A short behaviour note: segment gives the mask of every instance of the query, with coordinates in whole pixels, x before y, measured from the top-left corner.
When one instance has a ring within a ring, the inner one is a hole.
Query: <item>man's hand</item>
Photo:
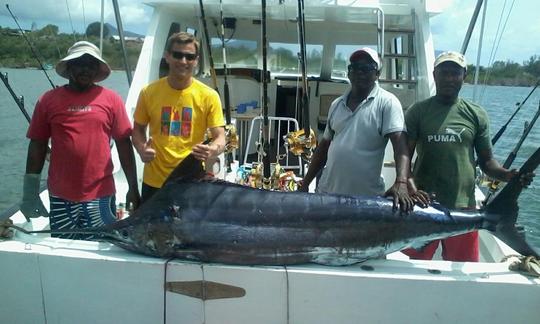
[[[129,212],[130,214],[139,207],[140,203],[140,195],[138,190],[137,189],[133,190],[129,189],[126,195],[126,208]]]
[[[526,188],[532,183],[534,176],[535,178],[535,173],[533,172],[529,172],[521,175],[519,179],[521,185],[525,188]],[[512,170],[509,170],[506,177],[507,181],[508,182],[514,178],[515,177],[519,175],[519,171],[515,169],[510,169]]]
[[[401,180],[396,180],[393,186],[386,191],[384,195],[385,197],[392,196],[393,198],[393,208],[395,211],[398,207],[398,204],[401,212],[408,213],[413,210],[414,206],[414,201],[409,195],[407,185],[407,181]]]
[[[209,159],[210,158],[214,158],[218,156],[221,152],[221,151],[218,145],[213,143],[208,145],[204,144],[201,143],[194,146],[192,150],[192,153],[195,158],[201,161],[205,161]]]
[[[408,190],[410,196],[416,204],[418,204],[420,207],[425,208],[431,203],[431,199],[430,195],[426,192],[422,190],[418,190],[414,182],[413,178],[409,178],[407,182]]]
[[[30,218],[36,218],[41,216],[48,217],[49,215],[41,200],[39,195],[40,179],[40,174],[25,174],[24,178],[23,191],[23,197],[20,206],[21,211],[25,217],[27,221],[30,221]]]
[[[149,137],[147,141],[138,147],[136,147],[136,149],[142,161],[142,162],[147,163],[152,161],[156,156],[156,152],[152,145],[153,142],[152,137]]]
[[[297,191],[302,192],[309,192],[309,184],[304,181],[305,180],[301,180],[298,182],[298,186]]]

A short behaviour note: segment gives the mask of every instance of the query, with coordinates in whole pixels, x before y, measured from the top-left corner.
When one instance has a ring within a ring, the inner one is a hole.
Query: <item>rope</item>
[[[7,219],[0,221],[0,239],[10,239],[13,237],[14,233],[12,228],[11,227],[13,224],[12,220],[8,218],[9,219]]]
[[[525,275],[540,277],[540,260],[533,256],[512,255],[508,255],[503,258],[500,262],[505,262],[511,258],[515,258],[516,260],[511,262],[508,267],[510,271],[516,271],[521,273]]]
[[[166,301],[167,291],[166,287],[167,285],[167,274],[168,266],[169,262],[173,260],[175,258],[168,258],[164,264],[164,270],[163,289],[163,323],[166,324],[167,314],[167,309],[166,305],[167,305]]]
[[[286,265],[284,265],[285,272],[286,278],[286,301],[287,305],[286,310],[286,316],[287,320],[286,323],[289,324],[290,322],[290,296],[289,283],[289,279],[288,270]]]

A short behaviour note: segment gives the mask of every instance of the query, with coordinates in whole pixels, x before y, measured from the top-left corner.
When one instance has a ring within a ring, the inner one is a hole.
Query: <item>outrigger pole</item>
[[[523,133],[518,142],[514,148],[510,153],[506,159],[502,167],[508,170],[517,156],[517,153],[521,147],[525,139],[526,139],[533,127],[540,115],[540,101],[539,103],[538,110],[531,121],[526,127]],[[498,190],[499,181],[494,180],[489,187],[489,191],[487,196],[483,204],[487,204],[492,195]]]
[[[10,14],[13,19],[17,25],[21,34],[27,43],[34,57],[37,61],[41,69],[44,73],[51,85],[53,89],[56,87],[50,78],[43,65],[41,61],[35,51],[32,45],[26,35],[24,31],[19,24],[16,18],[10,9],[8,4],[6,4],[6,7]]]
[[[201,15],[201,19],[203,24],[203,28],[206,46],[210,67],[210,72],[214,89],[219,93],[219,89],[218,89],[216,73],[214,65],[213,55],[212,55],[210,39],[204,9],[203,0],[199,0]]]
[[[262,79],[263,86],[262,101],[263,126],[262,143],[262,147],[263,155],[262,159],[263,163],[263,187],[266,181],[269,181],[271,172],[270,167],[269,140],[269,129],[268,108],[267,91],[268,93],[267,84],[268,83],[267,76],[267,47],[266,16],[266,0],[262,0],[262,47],[263,66]]]
[[[491,140],[493,146],[495,144],[505,131],[510,122],[512,121],[515,116],[527,101],[532,94],[540,84],[540,79],[538,79],[534,87],[523,101],[519,105],[509,119],[499,130]]]
[[[123,55],[124,60],[124,64],[126,71],[126,75],[128,80],[128,84],[131,85],[132,81],[131,69],[129,65],[127,54],[125,46],[124,33],[122,25],[122,22],[120,14],[117,0],[112,0],[113,4],[114,11],[117,24],[117,27],[119,35],[120,43]]]
[[[226,51],[225,40],[225,33],[223,11],[223,0],[220,0],[220,9],[221,37],[222,45],[223,65],[224,89],[224,93],[225,113],[226,125],[230,125],[231,123],[230,98],[229,87],[227,79],[228,72],[227,67]],[[232,153],[225,153],[225,157],[227,170],[229,172],[231,171],[231,167]],[[210,46],[208,42],[206,43]]]

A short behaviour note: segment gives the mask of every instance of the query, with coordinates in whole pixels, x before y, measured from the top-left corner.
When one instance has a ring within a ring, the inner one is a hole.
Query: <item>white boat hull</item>
[[[481,319],[491,323],[535,322],[540,314],[540,280],[508,270],[508,263],[468,263],[410,260],[399,252],[388,256],[389,260],[371,260],[353,266],[333,267],[310,265],[283,267],[252,267],[206,264],[146,257],[125,251],[109,243],[78,241],[22,234],[18,232],[15,239],[0,242],[0,255],[2,270],[0,312],[4,323],[251,323],[471,323]],[[227,284],[244,290],[244,296],[214,299],[209,291],[207,300],[165,290],[167,282],[195,282]],[[32,221],[35,230],[45,226],[48,220],[42,218]],[[23,220],[19,212],[13,219]]]

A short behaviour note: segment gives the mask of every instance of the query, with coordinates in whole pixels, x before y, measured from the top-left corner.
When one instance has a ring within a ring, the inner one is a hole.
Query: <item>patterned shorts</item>
[[[93,228],[112,223],[116,221],[116,214],[115,195],[95,199],[90,201],[82,202],[74,202],[50,195],[50,226],[51,230],[66,229],[76,229]],[[100,237],[90,234],[53,234],[50,236],[67,239],[88,240],[95,240]]]

